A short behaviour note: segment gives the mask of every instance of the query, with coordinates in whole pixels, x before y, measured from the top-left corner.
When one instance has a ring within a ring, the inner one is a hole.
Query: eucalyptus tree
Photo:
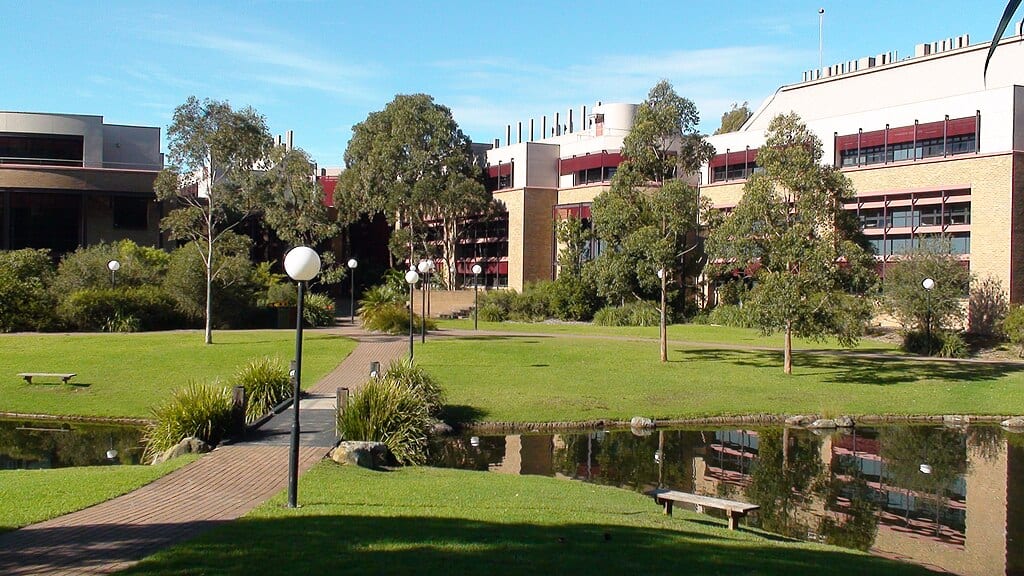
[[[662,324],[661,337],[661,359],[667,361],[667,339],[664,328],[667,303],[665,295],[669,284],[679,277],[685,257],[697,255],[699,215],[710,208],[710,204],[686,178],[694,174],[715,152],[697,129],[699,115],[693,102],[678,95],[668,81],[663,80],[652,88],[647,98],[638,108],[633,127],[624,140],[622,150],[624,159],[612,180],[610,189],[594,198],[592,210],[596,234],[611,247],[602,254],[594,268],[598,273],[601,294],[607,298],[623,300],[629,297],[640,300],[660,289]]]
[[[272,139],[264,118],[250,107],[234,111],[229,103],[190,96],[185,103],[176,108],[167,133],[170,165],[158,175],[154,189],[159,200],[169,203],[175,207],[161,222],[162,230],[169,232],[172,239],[188,241],[199,251],[205,269],[206,281],[205,314],[205,343],[212,344],[212,283],[220,271],[220,264],[215,257],[215,246],[221,238],[259,208],[263,189],[261,172],[272,146]]]
[[[753,272],[755,284],[744,304],[752,307],[752,319],[766,333],[785,332],[784,372],[792,373],[792,335],[819,339],[832,334],[843,344],[852,345],[862,333],[872,311],[868,293],[874,284],[873,257],[864,242],[855,216],[844,209],[843,202],[854,198],[854,189],[846,176],[830,165],[821,165],[822,145],[816,135],[794,114],[776,116],[770,123],[765,144],[758,151],[758,162],[763,171],[754,174],[746,181],[742,198],[731,213],[708,237],[706,250],[711,263],[709,274],[721,274],[738,269]]]
[[[358,212],[371,215],[383,212],[401,245],[392,242],[392,255],[402,257],[404,251],[411,261],[415,261],[415,246],[418,242],[424,251],[429,251],[425,231],[429,227],[439,227],[442,238],[442,247],[448,275],[454,274],[454,245],[460,232],[459,220],[486,206],[490,198],[478,182],[480,171],[472,160],[471,141],[458,126],[449,108],[436,103],[428,94],[398,95],[380,111],[370,113],[364,121],[355,125],[344,158],[346,166],[339,181],[340,191]]]
[[[743,124],[753,115],[746,101],[741,105],[737,103],[733,103],[730,110],[722,114],[720,127],[715,131],[715,135],[739,131]]]

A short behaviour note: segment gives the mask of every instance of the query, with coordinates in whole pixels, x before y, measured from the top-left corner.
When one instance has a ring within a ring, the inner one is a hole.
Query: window
[[[750,175],[759,172],[763,169],[758,167],[755,162],[750,162],[746,164],[739,163],[734,165],[722,166],[714,167],[712,171],[712,182],[747,179]]]
[[[976,134],[967,134],[948,137],[944,142],[943,137],[917,141],[916,148],[913,142],[903,142],[886,145],[855,148],[848,148],[840,151],[840,167],[846,167],[877,164],[885,162],[895,162],[916,159],[939,157],[946,155],[956,155],[975,152]]]
[[[610,181],[616,172],[618,167],[597,167],[578,171],[574,173],[574,185],[577,186]]]
[[[906,207],[904,208],[895,208],[890,212],[889,223],[892,227],[910,227],[915,225],[915,215],[911,208]]]
[[[135,230],[146,230],[148,227],[148,199],[142,198],[120,197],[116,196],[112,198],[113,226],[116,229]]]
[[[946,206],[945,211],[945,220],[947,225],[953,225],[970,224],[970,203],[963,203],[961,204],[951,204]]]
[[[885,222],[884,213],[882,209],[861,210],[859,217],[863,229],[884,228]]]
[[[0,163],[82,166],[84,157],[82,136],[11,134],[0,134]]]

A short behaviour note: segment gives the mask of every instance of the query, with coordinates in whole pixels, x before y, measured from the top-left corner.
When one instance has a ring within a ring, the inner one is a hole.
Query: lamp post
[[[298,447],[300,430],[299,415],[299,404],[301,375],[303,312],[305,283],[315,277],[320,272],[321,260],[317,253],[309,247],[300,246],[288,251],[283,262],[287,275],[298,283],[296,330],[296,345],[293,380],[293,418],[289,458],[288,508],[297,508]]]
[[[483,268],[478,264],[473,264],[472,271],[474,275],[474,330],[478,330],[478,278]]]
[[[405,275],[405,279],[409,286],[409,320],[410,324],[409,329],[409,359],[411,364],[414,358],[414,286],[419,280],[419,275],[415,268],[411,268]]]
[[[113,259],[107,262],[107,267],[110,271],[111,275],[111,287],[115,287],[115,273],[120,269],[121,265],[119,261],[115,259]]]
[[[358,261],[354,258],[350,258],[347,263],[350,270],[350,323],[354,326],[354,278],[355,270],[358,265]]]
[[[417,268],[420,276],[424,278],[424,284],[421,288],[421,313],[422,317],[421,328],[421,343],[425,343],[425,337],[426,331],[425,324],[425,320],[428,314],[430,281],[430,273],[435,268],[432,260],[423,259],[418,263]]]
[[[660,337],[660,358],[661,362],[667,362],[667,341],[666,318],[666,289],[667,275],[664,268],[661,268],[656,272],[660,282]]]
[[[931,318],[931,305],[930,301],[931,297],[931,292],[935,285],[935,281],[931,277],[926,277],[922,282],[922,286],[926,293],[926,335],[928,350],[928,355],[932,356]]]

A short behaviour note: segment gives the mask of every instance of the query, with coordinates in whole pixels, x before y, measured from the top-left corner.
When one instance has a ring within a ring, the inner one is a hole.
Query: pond
[[[784,428],[679,430],[659,430],[643,436],[624,431],[456,437],[435,448],[432,465],[517,474],[535,474],[612,485],[642,492],[659,487],[753,503],[762,507],[743,521],[747,524],[795,538],[837,545],[922,564],[934,569],[967,575],[1024,575],[1024,434],[1013,434],[996,427],[885,426],[822,434]]]
[[[23,419],[0,419],[0,469],[53,468],[118,464],[139,464],[142,457],[142,428],[137,426]]]

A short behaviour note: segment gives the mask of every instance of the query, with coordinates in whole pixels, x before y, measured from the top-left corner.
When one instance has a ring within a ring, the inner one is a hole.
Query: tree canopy
[[[716,135],[738,131],[743,125],[752,115],[752,113],[748,106],[748,102],[744,101],[742,105],[735,103],[732,104],[731,109],[722,115],[720,127],[713,133]]]
[[[445,261],[454,269],[454,241],[459,232],[457,221],[486,207],[489,198],[479,181],[479,170],[472,161],[471,141],[459,128],[450,110],[426,94],[397,95],[382,111],[371,113],[364,121],[354,126],[345,156],[346,169],[339,180],[339,189],[358,212],[368,214],[383,213],[394,230],[405,229],[406,233],[398,236],[411,261],[415,261],[414,244],[418,243],[426,250],[423,232],[425,223],[440,224],[444,235],[443,244],[452,248],[443,250]]]
[[[273,142],[264,118],[250,107],[235,111],[229,103],[190,96],[185,103],[175,109],[172,122],[167,131],[170,166],[159,174],[155,184],[157,199],[171,203],[175,208],[161,221],[161,229],[170,232],[172,239],[188,241],[198,249],[206,270],[206,318],[205,341],[212,344],[212,295],[213,279],[221,272],[214,247],[222,236],[234,228],[260,205],[262,187],[259,167],[264,167]]]
[[[967,292],[971,277],[966,267],[948,253],[948,244],[936,239],[887,267],[883,284],[883,302],[886,309],[906,329],[925,331],[925,328],[938,331],[962,324],[965,318],[965,312],[960,302]],[[922,282],[929,277],[933,281],[931,289],[925,289]]]
[[[848,179],[831,165],[821,165],[822,144],[796,114],[775,116],[769,127],[765,145],[759,149],[758,162],[764,171],[753,174],[746,182],[742,198],[732,212],[710,236],[706,244],[708,255],[714,265],[709,268],[709,275],[753,274],[755,284],[745,305],[753,306],[754,321],[766,333],[782,331],[786,334],[784,368],[786,374],[792,371],[792,335],[814,338],[833,336],[850,345],[859,337],[872,311],[867,292],[874,285],[873,257],[866,247],[854,215],[843,209],[843,201],[854,198],[854,191]]]

